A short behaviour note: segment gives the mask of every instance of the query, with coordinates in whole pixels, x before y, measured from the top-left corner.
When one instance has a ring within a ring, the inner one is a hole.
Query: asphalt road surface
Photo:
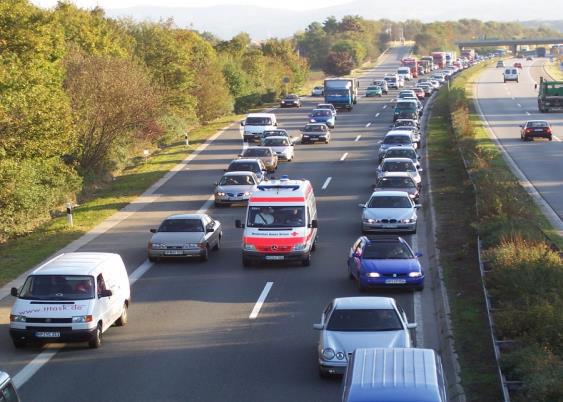
[[[476,94],[479,105],[494,134],[520,170],[555,213],[560,228],[563,227],[561,221],[563,217],[563,141],[563,113],[539,113],[537,105],[537,92],[534,88],[534,84],[539,81],[539,77],[545,74],[542,66],[547,59],[536,59],[532,61],[526,61],[522,59],[510,59],[505,61],[506,66],[511,66],[516,62],[521,62],[523,66],[518,83],[512,82],[503,83],[503,68],[489,67],[478,78],[476,88]],[[524,142],[520,140],[520,124],[531,119],[548,120],[551,124],[554,131],[553,142],[545,139],[536,139],[532,142]]]
[[[24,401],[40,402],[83,401],[304,401],[339,401],[340,379],[324,380],[318,376],[316,349],[318,334],[311,325],[319,321],[322,309],[334,297],[360,295],[346,271],[346,258],[350,246],[359,235],[361,209],[356,204],[367,201],[375,175],[377,147],[392,120],[392,93],[381,98],[361,98],[352,112],[340,112],[330,144],[296,145],[296,160],[281,165],[276,174],[309,179],[314,186],[318,204],[319,228],[319,245],[310,267],[278,265],[242,268],[240,251],[242,231],[234,227],[234,220],[243,218],[245,208],[211,208],[209,198],[227,163],[239,154],[242,144],[239,127],[234,124],[162,187],[154,199],[107,232],[85,245],[80,251],[101,251],[121,253],[130,274],[138,267],[151,268],[132,286],[132,303],[127,327],[114,327],[105,332],[101,349],[91,350],[84,344],[50,345],[15,351],[8,336],[7,318],[13,299],[3,299],[0,305],[0,366],[23,383],[19,390]],[[146,244],[150,237],[149,228],[156,227],[163,218],[173,213],[196,211],[209,207],[208,213],[221,221],[224,227],[222,250],[212,253],[208,263],[187,261],[150,264],[146,262]],[[427,271],[426,289],[422,292],[398,291],[374,291],[369,294],[395,297],[407,313],[409,320],[418,322],[415,337],[419,346],[438,348],[431,278],[427,258],[429,252],[425,235],[427,223],[423,217],[419,222],[419,235],[407,237],[415,249],[425,254],[422,261]],[[307,97],[301,109],[275,110],[281,127],[289,129],[295,136],[307,120],[307,113],[323,99]],[[408,48],[394,48],[381,58],[381,64],[362,77],[360,93],[374,79],[396,69]],[[268,281],[273,283],[256,318],[248,318]],[[526,146],[547,148],[556,144],[537,143]]]

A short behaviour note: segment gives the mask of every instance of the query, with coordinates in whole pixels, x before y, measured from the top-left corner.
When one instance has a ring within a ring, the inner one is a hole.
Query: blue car
[[[374,287],[404,287],[419,290],[424,289],[424,271],[418,259],[422,255],[413,251],[409,245],[401,236],[361,236],[353,245],[350,250],[348,260],[348,269],[349,277],[356,280],[359,291]]]
[[[335,117],[331,111],[327,109],[314,109],[309,115],[309,123],[322,123],[326,124],[330,128],[335,128]]]

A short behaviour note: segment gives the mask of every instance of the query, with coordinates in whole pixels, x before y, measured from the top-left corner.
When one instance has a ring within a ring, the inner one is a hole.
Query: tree
[[[331,75],[339,76],[346,75],[350,73],[354,66],[354,61],[352,56],[347,52],[336,52],[332,51],[328,54],[325,66],[323,70],[326,74]]]
[[[351,55],[354,63],[354,67],[359,66],[365,59],[367,52],[365,46],[361,43],[357,41],[347,40],[340,40],[333,45],[331,51],[339,53],[347,53]]]

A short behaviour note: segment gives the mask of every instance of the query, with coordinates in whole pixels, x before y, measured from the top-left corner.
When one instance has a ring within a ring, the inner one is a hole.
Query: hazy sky
[[[263,0],[73,0],[72,2],[80,7],[87,8],[92,8],[96,6],[100,6],[105,9],[125,8],[140,5],[153,5],[175,7],[199,7],[230,4],[243,5],[253,5],[287,9],[304,10],[343,4],[350,2],[352,0],[285,0],[281,2],[268,3]],[[42,7],[51,7],[57,4],[57,0],[31,0],[32,3]]]

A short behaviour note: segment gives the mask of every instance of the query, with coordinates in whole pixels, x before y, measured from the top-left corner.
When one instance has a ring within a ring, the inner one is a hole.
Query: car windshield
[[[326,131],[326,126],[322,125],[306,125],[304,129],[305,132],[322,132]]]
[[[287,132],[284,130],[280,130],[276,131],[266,131],[263,133],[263,137],[276,136],[288,136]]]
[[[258,163],[244,162],[234,162],[229,165],[228,171],[249,171],[257,173],[261,171],[260,167]]]
[[[305,211],[303,206],[251,206],[248,210],[247,227],[268,228],[286,228],[305,227]]]
[[[383,163],[382,167],[382,171],[387,172],[413,172],[417,170],[412,162],[412,161],[387,161]]]
[[[245,123],[246,125],[257,126],[264,126],[271,125],[272,123],[271,119],[268,117],[247,117]]]
[[[330,331],[370,331],[397,331],[403,329],[400,319],[396,311],[392,309],[335,309],[332,313],[326,327]]]
[[[264,145],[267,146],[288,146],[289,144],[287,139],[285,138],[269,138],[264,141]]]
[[[369,202],[367,207],[370,208],[412,208],[412,205],[408,197],[404,196],[373,196]]]
[[[312,116],[316,117],[319,116],[331,116],[331,112],[329,110],[323,109],[321,110],[315,110],[312,112]]]
[[[384,138],[383,143],[384,144],[410,144],[411,140],[409,136],[405,135],[389,135]]]
[[[410,177],[384,177],[377,182],[376,187],[381,188],[414,188],[416,187],[413,181]]]
[[[200,219],[185,219],[173,218],[171,219],[167,219],[163,221],[158,229],[158,232],[204,232],[203,225]]]
[[[414,257],[412,252],[405,244],[398,242],[381,242],[375,243],[367,244],[363,252],[363,259],[413,259]]]
[[[370,90],[377,91],[381,88],[378,86],[370,86],[366,88],[368,89],[366,90]]]
[[[271,156],[271,152],[270,149],[266,148],[248,148],[243,154],[243,156],[248,157],[256,157]]]
[[[298,96],[296,95],[290,94],[292,95],[288,95],[283,98],[285,99],[289,99],[291,100],[298,99]]]
[[[408,158],[412,160],[416,159],[417,157],[415,151],[411,149],[391,149],[386,152],[385,155],[386,158]]]
[[[399,110],[403,110],[416,109],[417,106],[416,103],[412,102],[398,102],[396,105],[396,109]]]
[[[219,181],[219,185],[223,186],[238,185],[254,185],[255,183],[254,179],[251,176],[247,175],[238,175],[236,176],[231,175],[227,176],[223,176],[220,182]]]
[[[78,275],[32,275],[27,278],[19,294],[19,298],[31,300],[85,300],[94,298],[94,279],[92,276]],[[38,311],[45,311],[38,307]]]

